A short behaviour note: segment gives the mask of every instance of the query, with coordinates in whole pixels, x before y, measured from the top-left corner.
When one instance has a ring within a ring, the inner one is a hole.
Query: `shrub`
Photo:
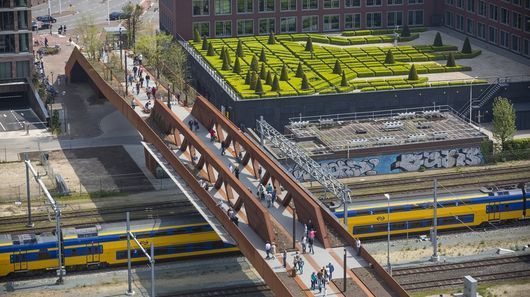
[[[453,53],[449,53],[446,65],[448,67],[454,67],[456,66],[455,59]]]
[[[240,64],[239,57],[236,57],[235,64],[234,62],[233,72],[237,74],[240,74],[241,70],[241,66]]]
[[[275,75],[272,83],[271,90],[274,91],[280,91],[279,83],[277,75]]]
[[[265,65],[263,62],[261,65],[260,74],[261,75],[259,75],[261,79],[266,79],[266,73],[267,75]]]
[[[249,85],[251,80],[251,72],[252,71],[248,70],[245,77],[245,84]]]
[[[433,41],[433,46],[443,46],[442,38],[440,32],[437,32],[435,36],[434,43]]]
[[[202,45],[201,49],[203,50],[207,50],[208,48],[208,43],[206,35],[204,36],[203,37],[202,41]]]
[[[296,72],[295,77],[300,78],[302,78],[304,74],[302,64],[303,63],[299,62]]]
[[[221,50],[221,52],[219,56],[219,59],[224,60],[225,58],[225,54],[226,54],[224,45]]]
[[[341,66],[339,60],[336,60],[335,63],[333,71],[334,74],[336,74],[340,75],[342,72]]]
[[[230,69],[230,64],[229,64],[227,59],[225,54],[223,61],[222,67],[221,69],[225,71]]]
[[[262,94],[264,93],[262,84],[261,79],[258,78],[257,81],[255,91],[256,93],[261,95]]]
[[[342,87],[347,87],[348,85],[348,81],[347,79],[344,71],[342,71],[342,75],[341,84]]]
[[[280,80],[283,81],[288,81],[288,74],[286,65],[284,64],[282,68],[281,73]]]
[[[267,71],[266,79],[265,83],[268,85],[271,85],[272,83],[272,75],[270,71]]]
[[[465,54],[471,54],[472,52],[472,50],[469,39],[467,36],[466,38],[463,45],[462,50],[461,52]]]
[[[306,43],[305,47],[305,51],[313,51],[313,48],[312,39],[313,38],[309,37]]]
[[[240,57],[244,57],[244,53],[243,49],[242,42],[241,40],[238,40],[238,44],[236,50],[236,56]]]
[[[224,47],[223,48],[225,49],[225,53],[224,55],[229,65],[233,64],[232,63],[230,55],[228,50]]]
[[[309,85],[307,78],[307,77],[305,74],[302,78],[301,89],[304,90],[308,90],[310,88]]]
[[[199,43],[201,40],[200,33],[198,29],[195,29],[194,32],[194,37],[193,39],[195,43]]]
[[[392,49],[389,49],[387,52],[385,59],[385,64],[392,64],[394,63],[394,59],[392,51]]]
[[[271,31],[269,35],[268,42],[268,44],[272,45],[276,43],[275,41],[275,37],[273,32]]]
[[[250,79],[250,88],[251,90],[255,90],[256,88],[256,86],[258,78],[256,72],[253,71],[251,74]]]
[[[374,87],[365,87],[361,89],[362,92],[369,91],[374,91],[377,89]]]
[[[267,60],[264,48],[262,47],[260,55],[260,57],[259,61],[262,62],[266,62]]]
[[[412,68],[411,66],[408,76],[408,80],[417,80],[419,79],[415,65],[416,64],[412,64]]]
[[[211,42],[208,43],[207,56],[214,56],[215,54],[213,46]]]
[[[408,25],[406,23],[402,28],[402,30],[400,36],[403,37],[410,37],[411,35],[410,29]]]
[[[250,70],[255,71],[257,72],[258,70],[259,65],[258,64],[258,60],[256,56],[254,55],[252,58],[250,66]]]

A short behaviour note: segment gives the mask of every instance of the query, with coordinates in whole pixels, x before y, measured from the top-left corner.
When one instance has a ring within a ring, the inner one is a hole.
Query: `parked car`
[[[43,22],[49,22],[54,23],[58,20],[57,19],[51,16],[47,15],[43,16],[39,16],[35,18],[37,19],[35,20]]]
[[[37,31],[39,29],[39,25],[37,21],[32,21],[32,31]]]
[[[128,15],[126,13],[122,12],[114,11],[116,12],[111,12],[109,15],[109,19],[112,20],[116,20],[127,19],[128,17]]]

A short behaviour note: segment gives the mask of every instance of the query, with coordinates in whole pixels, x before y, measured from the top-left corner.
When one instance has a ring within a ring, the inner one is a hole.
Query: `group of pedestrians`
[[[330,261],[329,264],[323,267],[318,271],[312,273],[311,276],[311,290],[319,290],[319,293],[323,293],[321,292],[324,291],[324,296],[327,296],[327,287],[329,283],[332,279],[334,268],[333,264]]]
[[[267,204],[267,208],[269,208],[274,205],[275,202],[277,197],[277,190],[275,186],[274,188],[270,182],[266,187],[260,182],[258,185],[257,190],[257,194],[258,198],[262,201],[265,201]]]
[[[276,255],[277,249],[276,245],[273,241],[271,244],[268,240],[265,245],[266,259],[276,259]]]
[[[155,85],[150,85],[151,79],[150,75],[147,73],[145,73],[145,70],[141,63],[141,59],[138,58],[138,56],[135,56],[134,63],[132,71],[128,72],[128,76],[127,79],[132,89],[133,87],[137,95],[141,94],[140,93],[141,89],[145,88],[145,92],[147,97],[148,102],[146,104],[145,109],[149,111],[149,107],[151,98],[156,99],[156,97],[158,90]]]
[[[316,231],[311,219],[310,220],[309,218],[308,223],[304,224],[304,233],[301,238],[300,242],[302,246],[302,253],[306,253],[314,254],[314,242],[316,235],[317,231]]]

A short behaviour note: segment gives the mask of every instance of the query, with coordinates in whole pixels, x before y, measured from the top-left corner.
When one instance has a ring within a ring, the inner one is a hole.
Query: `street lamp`
[[[472,95],[472,85],[474,81],[478,76],[474,76],[470,84],[469,102],[469,122],[471,125],[472,121],[472,100],[473,102]]]
[[[387,192],[383,195],[387,198],[387,266],[388,272],[391,276],[392,274],[392,270],[390,260],[390,214],[390,196]]]
[[[120,24],[119,31],[119,38],[120,54],[120,69],[122,69],[123,63],[122,65],[123,60],[122,47],[122,28]]]

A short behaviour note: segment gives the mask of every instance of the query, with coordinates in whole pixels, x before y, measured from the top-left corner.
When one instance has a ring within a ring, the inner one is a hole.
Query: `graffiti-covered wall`
[[[322,167],[332,174],[337,178],[341,178],[361,176],[405,172],[419,171],[420,169],[447,168],[465,166],[471,166],[483,164],[483,157],[479,147],[474,147],[470,148],[464,148],[422,152],[405,153],[399,154],[359,158],[324,160],[318,161]],[[284,165],[298,180],[303,181],[311,180],[309,175],[292,163],[285,162]]]

